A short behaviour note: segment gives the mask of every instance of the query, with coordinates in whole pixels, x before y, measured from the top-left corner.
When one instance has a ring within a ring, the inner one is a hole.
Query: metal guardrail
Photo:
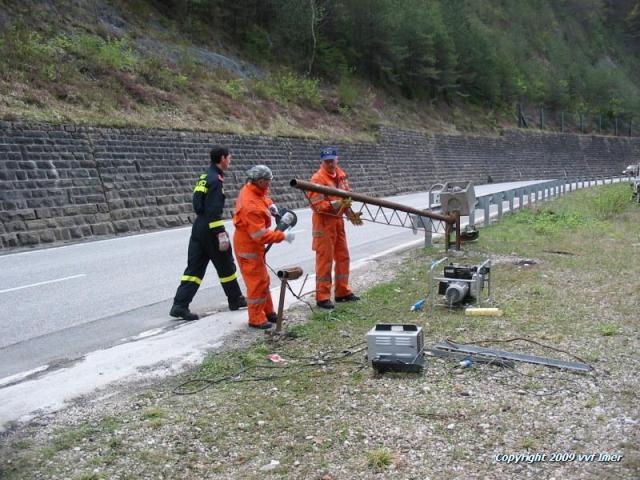
[[[596,177],[577,177],[571,180],[567,178],[547,181],[484,195],[477,197],[475,207],[467,218],[467,225],[475,225],[476,210],[483,210],[483,225],[488,226],[491,221],[491,206],[497,206],[497,214],[492,218],[499,219],[505,214],[505,203],[509,203],[507,211],[512,211],[544,201],[552,199],[569,192],[588,187],[628,181],[629,177],[613,176],[600,176]],[[435,207],[434,202],[438,202],[437,193],[429,191],[429,202],[430,208]],[[425,230],[425,247],[432,247],[432,233]],[[461,217],[460,223],[464,224],[463,217]]]

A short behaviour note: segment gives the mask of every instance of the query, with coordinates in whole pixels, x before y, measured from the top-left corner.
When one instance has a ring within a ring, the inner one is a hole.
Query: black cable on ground
[[[172,390],[172,393],[178,395],[186,395],[195,394],[203,391],[210,387],[223,383],[238,383],[256,381],[262,381],[275,380],[292,376],[319,367],[325,368],[332,365],[339,364],[353,364],[361,366],[357,371],[365,367],[367,365],[361,361],[351,360],[354,355],[364,350],[364,347],[359,349],[353,350],[353,348],[361,344],[356,344],[341,350],[339,354],[333,356],[329,356],[325,353],[319,357],[299,357],[297,358],[312,360],[305,363],[298,363],[287,365],[256,365],[249,367],[242,365],[237,372],[217,378],[198,378],[189,380],[180,384]],[[275,375],[243,377],[243,375],[247,375],[253,370],[259,369],[281,370],[288,372]],[[294,355],[283,354],[283,356],[295,359]],[[200,385],[192,388],[186,388],[195,385]],[[322,373],[334,373],[326,371]]]

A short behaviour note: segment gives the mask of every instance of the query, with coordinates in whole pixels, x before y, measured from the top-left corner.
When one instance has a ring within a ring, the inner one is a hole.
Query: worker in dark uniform
[[[210,153],[211,163],[208,171],[200,176],[194,189],[193,206],[197,216],[193,224],[188,250],[188,264],[176,293],[169,315],[186,320],[197,320],[199,316],[189,311],[189,306],[203,279],[209,260],[216,267],[220,282],[227,297],[230,311],[248,306],[238,284],[236,269],[229,236],[225,229],[222,217],[225,198],[223,185],[224,179],[224,172],[230,165],[231,155],[226,147],[214,146]]]

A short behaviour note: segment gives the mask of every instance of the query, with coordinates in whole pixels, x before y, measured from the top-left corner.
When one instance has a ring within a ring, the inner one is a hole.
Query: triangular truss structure
[[[427,210],[421,210],[386,200],[377,198],[354,192],[323,186],[300,180],[292,179],[289,185],[306,192],[316,192],[327,196],[350,199],[355,202],[351,204],[351,210],[360,216],[362,220],[404,228],[411,228],[415,233],[418,229],[444,235],[445,241],[445,247],[448,251],[450,243],[450,234],[455,233],[456,249],[460,250],[460,216],[458,211],[451,215],[445,215]]]
[[[354,203],[352,209],[356,212],[361,214],[362,220],[387,225],[410,229],[415,232],[419,230],[429,231],[436,234],[447,234],[447,221],[436,219],[430,217],[422,216],[392,208],[383,206],[364,203]]]

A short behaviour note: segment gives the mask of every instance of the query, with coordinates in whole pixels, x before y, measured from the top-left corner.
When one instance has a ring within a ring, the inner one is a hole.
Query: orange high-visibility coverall
[[[343,214],[344,209],[336,210],[332,207],[330,202],[334,200],[341,200],[341,197],[330,196],[310,191],[308,195],[313,211],[312,220],[312,248],[316,253],[316,301],[330,300],[332,284],[332,268],[335,261],[335,297],[341,297],[350,295],[352,291],[349,285],[349,276],[350,260],[344,225]],[[336,166],[335,174],[330,174],[322,165],[311,178],[311,182],[320,185],[346,190],[350,190],[345,172],[340,168]]]
[[[235,213],[233,219],[235,230],[233,241],[233,245],[240,270],[247,288],[247,300],[250,325],[261,325],[267,321],[266,314],[273,313],[274,309],[269,287],[270,281],[265,262],[265,244],[282,242],[286,236],[283,232],[270,230],[271,222],[271,215],[268,208],[273,202],[268,196],[268,192],[249,182],[242,187],[235,203]]]

